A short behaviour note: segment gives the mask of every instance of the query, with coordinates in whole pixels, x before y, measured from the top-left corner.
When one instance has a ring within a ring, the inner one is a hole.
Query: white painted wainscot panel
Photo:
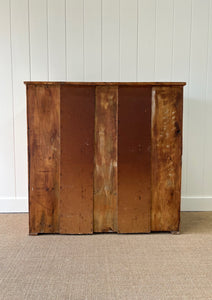
[[[184,121],[182,189],[182,210],[189,211],[197,211],[212,210],[212,72],[212,0],[52,0],[0,0],[0,99],[1,103],[0,118],[0,135],[1,139],[0,158],[0,212],[24,212],[28,211],[27,188],[27,136],[26,113],[26,93],[23,81],[27,80],[82,81],[186,81],[187,85],[184,91]]]

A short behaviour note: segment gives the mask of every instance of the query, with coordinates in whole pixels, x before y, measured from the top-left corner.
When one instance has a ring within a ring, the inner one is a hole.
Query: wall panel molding
[[[57,0],[0,0],[0,81],[0,99],[1,103],[0,120],[0,133],[2,146],[0,152],[0,199],[13,199],[8,206],[8,210],[25,211],[27,206],[27,154],[26,93],[23,81],[28,80],[35,80],[110,81],[187,81],[184,96],[184,123],[182,185],[182,209],[195,210],[211,210],[212,180],[212,141],[211,137],[212,117],[212,0]],[[5,211],[9,202],[0,200],[0,211]]]
[[[187,196],[183,196],[181,199],[181,211],[212,211],[212,196],[206,196],[208,197],[202,196],[204,197],[196,196],[198,197]]]
[[[28,198],[26,197],[0,197],[0,213],[13,213],[24,212],[28,212]]]

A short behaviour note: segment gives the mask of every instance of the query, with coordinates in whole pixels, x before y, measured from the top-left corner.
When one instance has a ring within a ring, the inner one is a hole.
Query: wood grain
[[[95,87],[71,86],[66,85],[61,87],[61,180],[60,203],[60,233],[73,233],[77,234],[84,233],[93,233],[93,180],[94,158],[94,129],[95,107]]]
[[[79,234],[97,232],[112,232],[129,233],[159,231],[165,231],[178,232],[180,219],[181,162],[182,148],[182,130],[183,86],[178,85],[152,85],[124,83],[119,85],[100,83],[72,84],[42,84],[27,84],[28,151],[29,173],[29,231],[32,236],[41,233],[56,233]]]
[[[110,86],[182,86],[186,85],[186,82],[77,82],[71,81],[73,82],[69,82],[47,81],[48,82],[40,81],[25,81],[24,83],[27,85],[59,85],[57,84],[64,85],[75,85],[80,86],[78,85],[87,86],[103,86],[101,85]]]
[[[118,191],[119,195],[118,206],[118,232],[123,233],[150,232],[150,217],[151,195],[151,87],[119,87],[118,118]]]
[[[94,183],[94,232],[106,232],[117,231],[117,157],[117,121],[118,99],[118,86],[96,86],[96,101],[95,124],[95,160]]]
[[[30,234],[45,233],[55,233],[59,231],[58,214],[59,190],[59,183],[60,137],[59,119],[60,117],[60,90],[59,86],[30,86],[27,90],[28,144],[29,179],[29,230]]]
[[[152,106],[152,198],[151,231],[179,231],[181,190],[181,166],[182,144],[182,121],[183,99],[183,87],[153,87]]]

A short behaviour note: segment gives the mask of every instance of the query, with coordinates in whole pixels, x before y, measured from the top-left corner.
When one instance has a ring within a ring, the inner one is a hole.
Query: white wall
[[[24,80],[95,81],[185,81],[189,84],[185,87],[184,108],[184,144],[182,194],[182,210],[212,210],[212,51],[212,0],[83,0],[0,0],[0,138],[1,142],[0,153],[0,212],[21,211],[27,211],[27,162],[26,105]]]

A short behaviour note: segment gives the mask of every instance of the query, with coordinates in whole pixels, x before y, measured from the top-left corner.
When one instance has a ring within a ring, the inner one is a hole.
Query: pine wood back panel
[[[108,232],[112,231],[117,232],[118,228],[118,219],[117,221],[118,207],[117,205],[118,201],[117,172],[117,142],[118,138],[117,135],[118,121],[117,117],[118,113],[118,86],[96,86],[96,100],[95,123],[95,149],[94,170],[95,168],[94,177],[94,232]]]
[[[183,83],[95,83],[33,82],[27,84],[28,151],[29,171],[29,204],[30,234],[47,233],[71,233],[75,234],[99,232],[112,232],[128,233],[158,231],[179,231],[179,225],[181,174],[182,134]]]
[[[150,223],[151,193],[151,87],[119,87],[118,114],[118,200],[118,232],[123,233],[151,232]]]
[[[29,224],[29,230],[31,234],[44,233],[54,233],[59,232],[59,217],[58,210],[60,186],[60,178],[59,174],[60,164],[60,95],[60,86],[51,86],[47,87],[45,86],[30,86],[27,90],[28,141],[28,157],[29,179],[29,209],[30,213]]]
[[[61,87],[61,158],[60,183],[61,187],[60,194],[60,233],[93,233],[93,184],[94,162],[94,128],[95,106],[95,87],[91,86],[86,87],[82,86],[71,86],[67,85]]]
[[[182,142],[182,121],[183,99],[183,87],[154,87],[152,94],[152,214],[151,231],[179,231],[180,215],[181,186]]]

